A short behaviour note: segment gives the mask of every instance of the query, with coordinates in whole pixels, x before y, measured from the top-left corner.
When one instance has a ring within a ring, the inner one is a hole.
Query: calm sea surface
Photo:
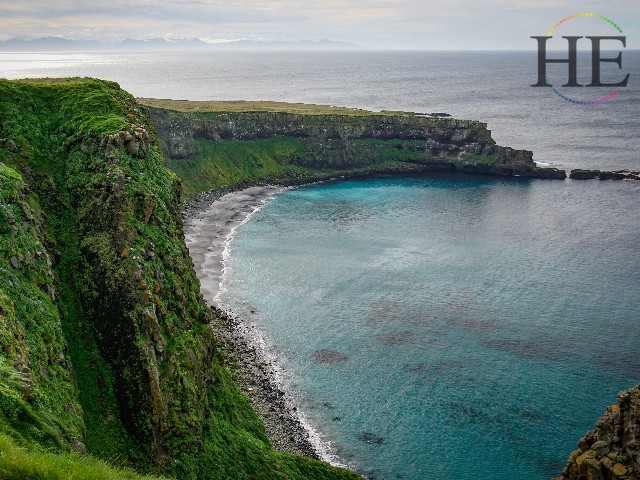
[[[331,183],[289,190],[278,195],[237,230],[228,260],[223,303],[249,319],[283,369],[282,380],[334,459],[379,479],[486,480],[544,480],[559,473],[568,454],[618,393],[640,381],[640,182],[549,181],[476,177],[423,177],[417,176]],[[0,54],[0,77],[91,76],[114,80],[137,96],[200,100],[213,99],[274,100],[421,112],[442,112],[487,122],[498,144],[533,150],[536,161],[564,168],[640,169],[639,115],[640,111],[640,52],[626,51],[623,70],[632,74],[629,84],[613,101],[594,107],[573,106],[546,89],[529,87],[536,79],[535,53],[315,52],[249,52],[166,54]],[[577,92],[581,99],[594,94]]]
[[[239,229],[232,242],[222,302],[253,324],[284,371],[282,380],[337,459],[375,478],[450,480],[546,480],[559,473],[568,455],[620,391],[640,381],[640,214],[639,207],[640,183],[521,180],[484,177],[404,177],[323,184],[291,190],[276,196]]]

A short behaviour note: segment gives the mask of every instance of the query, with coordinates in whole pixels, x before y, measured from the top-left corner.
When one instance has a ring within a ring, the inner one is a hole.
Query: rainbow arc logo
[[[531,36],[538,41],[538,84],[531,85],[536,87],[543,86],[550,87],[554,93],[567,102],[578,105],[597,105],[610,100],[618,95],[619,90],[615,90],[600,99],[584,101],[573,99],[561,93],[553,84],[546,75],[546,64],[551,63],[567,63],[569,67],[569,81],[563,87],[582,87],[577,81],[577,44],[578,40],[586,37],[570,36],[563,36],[569,43],[569,59],[546,59],[546,44],[560,26],[571,20],[582,17],[591,17],[599,19],[611,25],[620,35],[624,32],[619,25],[609,18],[592,12],[580,12],[564,18],[557,23],[548,31],[546,36]],[[626,36],[586,36],[592,43],[592,54],[593,78],[588,87],[626,87],[629,79],[629,73],[621,82],[613,83],[604,83],[600,80],[601,64],[607,62],[617,64],[621,69],[621,53],[615,58],[601,58],[601,40],[615,40],[621,42],[626,48]]]

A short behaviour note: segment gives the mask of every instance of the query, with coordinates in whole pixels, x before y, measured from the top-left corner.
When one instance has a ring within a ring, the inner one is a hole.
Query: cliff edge
[[[149,108],[152,122],[156,128],[168,166],[183,179],[186,196],[224,185],[246,186],[245,180],[285,183],[314,179],[319,175],[346,175],[363,173],[440,170],[544,178],[567,178],[563,170],[536,167],[532,152],[496,145],[486,124],[477,121],[429,117],[403,112],[377,112],[313,105],[260,102],[199,102],[138,99]]]

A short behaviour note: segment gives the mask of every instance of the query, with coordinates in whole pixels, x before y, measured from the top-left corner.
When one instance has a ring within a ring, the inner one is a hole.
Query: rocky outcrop
[[[299,147],[288,155],[279,159],[280,162],[316,170],[348,170],[389,163],[418,165],[423,170],[448,169],[476,173],[487,173],[510,176],[515,175],[545,178],[566,178],[565,172],[557,169],[536,167],[531,152],[496,145],[484,123],[474,121],[420,116],[413,114],[330,115],[326,114],[299,114],[280,112],[230,112],[184,113],[151,107],[151,117],[162,143],[165,155],[174,160],[187,160],[195,158],[200,151],[198,141],[203,139],[212,142],[257,140],[278,137],[290,137],[297,140]]]
[[[630,171],[625,170],[613,171],[590,170],[580,169],[572,169],[569,176],[571,179],[582,180],[594,179],[597,178],[601,180],[622,180],[626,179],[635,180],[640,180],[640,172]]]
[[[569,178],[579,180],[585,180],[597,178],[600,174],[600,170],[574,169],[570,171]]]
[[[98,155],[110,156],[117,153],[118,149],[122,149],[128,154],[134,157],[144,158],[150,150],[150,137],[146,128],[142,126],[135,126],[130,129],[103,136],[100,138],[85,138],[80,144],[80,151]],[[71,141],[67,146],[69,149],[74,145]]]
[[[579,449],[571,454],[560,477],[555,480],[637,480],[640,476],[640,385],[618,394],[618,403],[608,407],[605,414],[596,424],[596,428],[588,432],[578,443]]]

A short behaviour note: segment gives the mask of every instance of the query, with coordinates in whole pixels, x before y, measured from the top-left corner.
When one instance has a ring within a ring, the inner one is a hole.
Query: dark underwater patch
[[[545,340],[523,339],[499,339],[497,340],[488,340],[483,342],[483,345],[489,348],[509,353],[521,359],[529,359],[538,360],[542,359],[556,361],[565,361],[570,354],[563,346],[551,341]]]
[[[424,362],[408,364],[404,364],[402,368],[405,372],[413,374],[425,374],[439,372],[445,370],[459,368],[467,368],[478,364],[478,360],[471,359],[469,360],[448,360],[432,362]]]
[[[362,432],[358,437],[360,440],[368,444],[373,445],[382,445],[384,442],[384,438],[380,436],[374,434],[370,432]]]
[[[327,364],[343,362],[349,359],[348,355],[337,351],[326,349],[322,349],[320,350],[316,350],[312,355],[313,360],[317,363],[329,363]]]
[[[385,345],[390,346],[406,345],[410,344],[423,343],[422,339],[414,332],[410,331],[401,331],[397,332],[393,332],[379,333],[374,335],[374,338],[379,342]]]

